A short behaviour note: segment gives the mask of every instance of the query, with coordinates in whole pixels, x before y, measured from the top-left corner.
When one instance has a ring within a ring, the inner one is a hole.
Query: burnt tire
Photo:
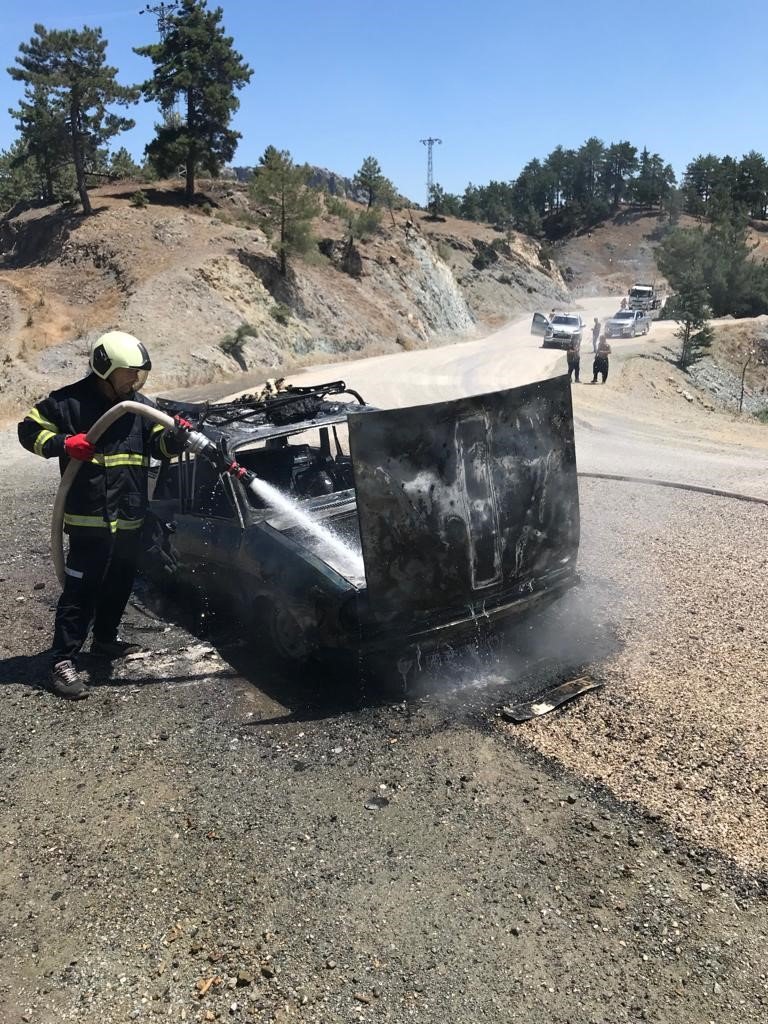
[[[315,648],[310,636],[314,623],[314,618],[308,605],[277,602],[268,604],[265,610],[265,623],[267,638],[274,653],[281,661],[290,664],[303,664],[310,660]]]

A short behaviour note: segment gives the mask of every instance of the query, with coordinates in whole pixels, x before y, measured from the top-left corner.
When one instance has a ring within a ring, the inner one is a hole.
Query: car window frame
[[[232,511],[232,516],[215,515],[209,512],[201,512],[196,506],[195,497],[199,456],[185,451],[180,458],[179,484],[180,490],[179,503],[182,514],[188,515],[198,519],[206,519],[239,526],[241,530],[245,528],[245,520],[237,489],[233,485],[233,479],[227,474],[217,473],[215,486],[221,485],[227,498]]]

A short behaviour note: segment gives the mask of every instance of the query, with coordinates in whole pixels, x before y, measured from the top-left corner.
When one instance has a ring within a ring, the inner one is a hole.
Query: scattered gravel
[[[709,357],[704,357],[689,367],[688,374],[694,386],[710,394],[717,403],[731,412],[738,411],[741,392],[741,380],[739,375],[718,364]],[[755,392],[746,385],[743,397],[743,412],[753,414],[766,409],[766,395]]]
[[[599,668],[606,687],[591,700],[514,731],[514,736],[587,778],[606,785],[622,798],[636,802],[703,846],[729,854],[740,866],[765,874],[768,867],[768,789],[764,780],[768,756],[768,726],[765,719],[768,645],[763,622],[767,593],[765,542],[768,508],[704,496],[613,482],[581,480],[580,491],[586,511],[582,560],[591,580],[611,587],[614,614],[625,649]],[[597,518],[589,516],[589,508],[600,510]]]

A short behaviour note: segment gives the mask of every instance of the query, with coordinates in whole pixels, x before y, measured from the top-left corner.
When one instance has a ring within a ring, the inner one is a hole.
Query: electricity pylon
[[[419,141],[426,146],[428,155],[427,162],[427,208],[430,204],[431,192],[433,184],[433,155],[432,151],[435,144],[442,144],[442,139],[430,137]]]

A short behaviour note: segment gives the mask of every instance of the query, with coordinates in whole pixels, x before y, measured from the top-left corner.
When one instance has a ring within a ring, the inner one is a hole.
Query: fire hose
[[[72,458],[63,473],[54,502],[51,526],[51,548],[54,567],[60,585],[64,587],[65,571],[65,559],[63,547],[63,535],[64,513],[67,495],[83,462]],[[233,475],[248,485],[255,479],[255,474],[241,467],[230,455],[225,444],[218,444],[199,431],[187,429],[185,440],[185,451],[204,457],[222,473]],[[132,401],[123,401],[110,408],[88,431],[86,437],[91,444],[95,444],[109,427],[124,414],[137,414],[171,429],[177,429],[181,424],[173,417],[151,406]]]

